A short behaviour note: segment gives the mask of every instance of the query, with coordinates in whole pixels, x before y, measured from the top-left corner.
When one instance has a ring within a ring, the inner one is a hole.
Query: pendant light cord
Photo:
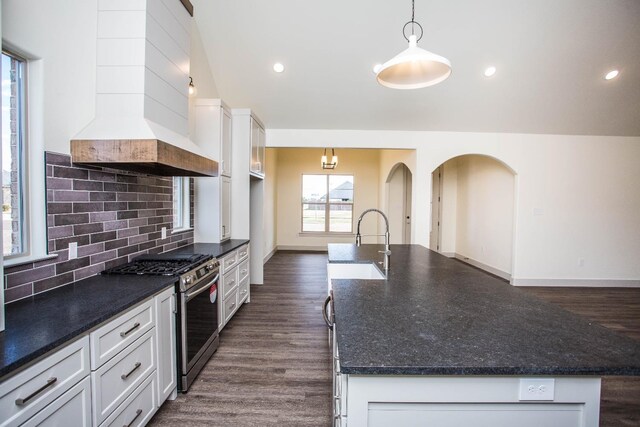
[[[403,36],[409,42],[409,38],[405,35],[406,28],[410,23],[411,25],[411,35],[415,35],[415,27],[417,26],[420,30],[421,31],[420,35],[417,39],[418,42],[422,37],[423,35],[423,29],[421,25],[417,22],[415,20],[415,0],[412,0],[412,9],[411,20],[409,21],[404,25],[402,30]]]

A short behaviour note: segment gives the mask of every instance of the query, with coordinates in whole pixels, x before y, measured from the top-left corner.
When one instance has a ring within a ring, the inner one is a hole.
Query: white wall
[[[264,254],[266,260],[277,247],[277,174],[278,152],[276,149],[265,149],[265,157],[264,202],[264,212],[263,216],[264,226]]]
[[[428,247],[429,235],[429,205],[431,197],[431,172],[448,159],[465,154],[481,154],[495,157],[510,166],[516,173],[516,218],[513,256],[512,283],[520,285],[612,285],[623,286],[640,285],[640,222],[637,217],[640,210],[640,167],[640,137],[618,137],[594,136],[387,131],[268,129],[267,145],[271,147],[321,147],[329,140],[334,147],[416,149],[416,167],[413,171],[414,242]],[[584,266],[578,266],[578,259],[584,259]]]
[[[440,252],[447,254],[454,254],[456,251],[456,231],[457,213],[458,159],[452,159],[444,163],[442,174],[441,215],[442,220],[440,226]]]
[[[389,199],[389,194],[388,189],[386,184],[390,174],[398,164],[404,164],[412,174],[416,166],[416,152],[412,150],[389,149],[380,151],[379,196],[379,209],[386,211],[389,204],[393,205]],[[398,243],[402,240],[401,232],[395,226],[391,233],[390,239],[392,243]],[[384,232],[383,223],[380,221],[378,230],[379,234]],[[399,212],[384,212],[389,216],[397,216]],[[415,211],[412,206],[411,219]],[[383,242],[383,239],[379,239],[379,242]],[[413,188],[410,190],[413,192]]]
[[[456,222],[456,240],[455,253],[463,257],[467,258],[501,272],[506,276],[510,275],[512,259],[514,190],[514,176],[510,170],[494,159],[484,156],[461,156],[457,161],[457,208],[455,217],[442,217],[441,222]]]
[[[277,244],[279,249],[326,249],[327,243],[353,243],[356,225],[356,220],[362,211],[369,208],[378,208],[379,178],[379,160],[380,152],[376,150],[341,150],[336,152],[339,159],[339,166],[333,171],[320,169],[320,160],[323,151],[319,149],[303,149],[277,150]],[[301,235],[301,187],[303,174],[325,174],[346,174],[354,176],[354,183],[353,234],[343,237],[309,234]],[[378,216],[369,215],[363,220],[361,230],[362,234],[377,234]],[[376,242],[375,238],[364,237],[363,242]]]

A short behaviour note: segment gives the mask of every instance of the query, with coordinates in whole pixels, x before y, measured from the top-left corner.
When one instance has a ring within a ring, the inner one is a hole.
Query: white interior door
[[[442,166],[439,166],[432,174],[432,190],[431,213],[430,248],[435,251],[440,251],[440,236],[441,214],[441,204],[442,182]]]

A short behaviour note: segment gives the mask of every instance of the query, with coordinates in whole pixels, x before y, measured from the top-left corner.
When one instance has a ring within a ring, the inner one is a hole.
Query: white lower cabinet
[[[135,391],[128,396],[125,400],[105,421],[100,427],[115,426],[119,427],[124,426],[132,427],[139,426],[143,426],[149,421],[156,411],[158,406],[158,398],[157,391],[156,376],[150,375]]]
[[[221,268],[220,293],[222,297],[222,301],[219,305],[219,329],[221,330],[229,321],[238,309],[241,304],[250,300],[249,250],[249,245],[247,244],[225,255],[220,261]]]
[[[119,405],[156,369],[155,331],[149,331],[130,346],[103,365],[97,371],[92,372],[93,408],[94,425],[99,425]]]
[[[90,377],[86,376],[81,382],[77,384],[36,415],[22,425],[26,427],[47,426],[88,427],[92,426],[91,415],[91,386]]]
[[[0,427],[17,426],[62,426],[66,427],[141,426],[146,424],[165,400],[176,396],[177,380],[175,315],[176,308],[175,291],[172,287],[144,301],[40,361],[0,383]]]
[[[0,383],[0,426],[13,426],[20,425],[38,413],[52,404],[65,393],[89,375],[89,336],[84,336],[21,372]],[[54,416],[52,411],[49,416]]]
[[[156,337],[158,362],[157,365],[158,407],[167,399],[175,399],[177,387],[176,319],[175,314],[177,310],[176,294],[173,288],[172,288],[155,297],[155,307],[157,315]]]

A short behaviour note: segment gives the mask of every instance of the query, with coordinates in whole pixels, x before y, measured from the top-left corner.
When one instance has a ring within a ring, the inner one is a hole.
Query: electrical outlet
[[[520,379],[519,388],[519,401],[554,401],[554,389],[555,379]]]
[[[166,239],[167,237],[167,229],[166,227],[162,227],[161,230],[161,239]]]
[[[77,242],[70,242],[68,248],[68,258],[69,260],[74,259],[76,259],[78,255],[77,254]]]

